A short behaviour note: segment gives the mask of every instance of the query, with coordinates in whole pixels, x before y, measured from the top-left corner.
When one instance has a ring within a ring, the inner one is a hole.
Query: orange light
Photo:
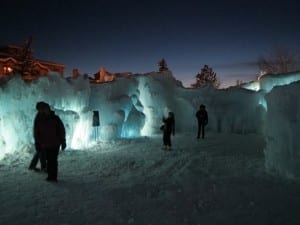
[[[8,66],[4,66],[3,69],[5,74],[10,73],[14,70],[12,68]]]

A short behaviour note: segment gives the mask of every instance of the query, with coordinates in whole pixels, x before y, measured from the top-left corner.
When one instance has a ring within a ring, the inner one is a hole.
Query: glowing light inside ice
[[[267,111],[267,103],[264,97],[263,97],[259,99],[259,104],[263,106],[266,111]]]
[[[89,141],[91,130],[91,126],[89,122],[90,121],[85,121],[81,119],[75,126],[75,128],[71,143],[71,148],[76,149],[86,148],[89,147],[90,143]]]
[[[267,77],[262,76],[260,79],[260,89],[262,89],[268,92],[269,92],[276,86],[281,86],[290,84],[293,82],[300,80],[300,73],[296,73],[294,74],[283,74],[271,76],[265,76]]]
[[[12,126],[11,124],[4,124],[1,120],[0,138],[0,149],[1,147],[0,154],[0,161],[4,157],[6,153],[12,153],[16,150],[15,145],[16,145],[15,140],[15,130]]]
[[[140,136],[138,131],[137,130],[129,129],[125,131],[123,128],[122,132],[121,137],[125,138],[136,137]]]
[[[147,136],[151,135],[152,131],[151,129],[153,122],[153,120],[150,114],[151,112],[149,108],[144,108],[143,114],[144,113],[146,117],[145,124],[141,131],[141,135],[143,136]]]
[[[142,79],[139,84],[140,96],[140,101],[143,106],[144,106],[143,111],[143,112],[145,115],[145,122],[144,126],[141,130],[141,135],[144,136],[149,136],[152,134],[153,118],[151,114],[151,108],[147,106],[149,106],[149,104],[146,99],[147,99],[146,96],[147,94],[145,88],[143,87],[144,83]]]

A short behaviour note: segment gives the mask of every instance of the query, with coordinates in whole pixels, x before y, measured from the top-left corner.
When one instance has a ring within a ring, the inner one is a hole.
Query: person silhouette
[[[167,118],[163,117],[162,120],[164,124],[161,128],[163,132],[163,139],[164,149],[167,150],[171,150],[172,145],[171,140],[171,134],[175,135],[175,116],[173,112],[169,112]]]
[[[45,149],[40,148],[37,138],[37,134],[35,133],[36,129],[35,128],[38,121],[42,116],[42,107],[43,107],[48,103],[43,102],[39,102],[36,104],[36,108],[37,112],[36,115],[34,119],[34,125],[33,133],[35,149],[36,151],[31,161],[29,168],[30,170],[39,171],[41,170],[45,172],[47,171],[46,154],[47,153],[43,150]],[[36,167],[39,160],[40,160],[41,169],[39,169]]]
[[[197,111],[195,116],[196,116],[198,123],[197,139],[200,139],[200,135],[204,140],[205,136],[205,127],[208,123],[208,113],[207,113],[205,105],[201,104],[198,111]]]
[[[50,106],[47,104],[41,106],[41,119],[37,120],[36,124],[34,128],[35,137],[40,149],[46,152],[47,165],[47,169],[48,177],[45,179],[48,181],[52,181],[57,182],[58,164],[58,159],[57,161],[59,151],[61,146],[62,152],[66,147],[65,132],[65,128],[63,123],[59,117],[52,111],[50,110]]]

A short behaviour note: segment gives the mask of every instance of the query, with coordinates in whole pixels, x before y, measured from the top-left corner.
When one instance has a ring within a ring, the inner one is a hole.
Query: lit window
[[[8,66],[4,66],[3,68],[4,72],[4,74],[8,74],[12,72],[14,70],[12,68]]]

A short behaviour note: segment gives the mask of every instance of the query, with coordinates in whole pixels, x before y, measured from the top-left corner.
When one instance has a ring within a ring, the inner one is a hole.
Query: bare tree
[[[277,74],[291,72],[295,70],[295,67],[297,62],[297,58],[295,54],[288,50],[283,48],[273,48],[273,49],[266,54],[266,55],[259,58],[258,62],[259,70],[260,68],[262,74]]]

